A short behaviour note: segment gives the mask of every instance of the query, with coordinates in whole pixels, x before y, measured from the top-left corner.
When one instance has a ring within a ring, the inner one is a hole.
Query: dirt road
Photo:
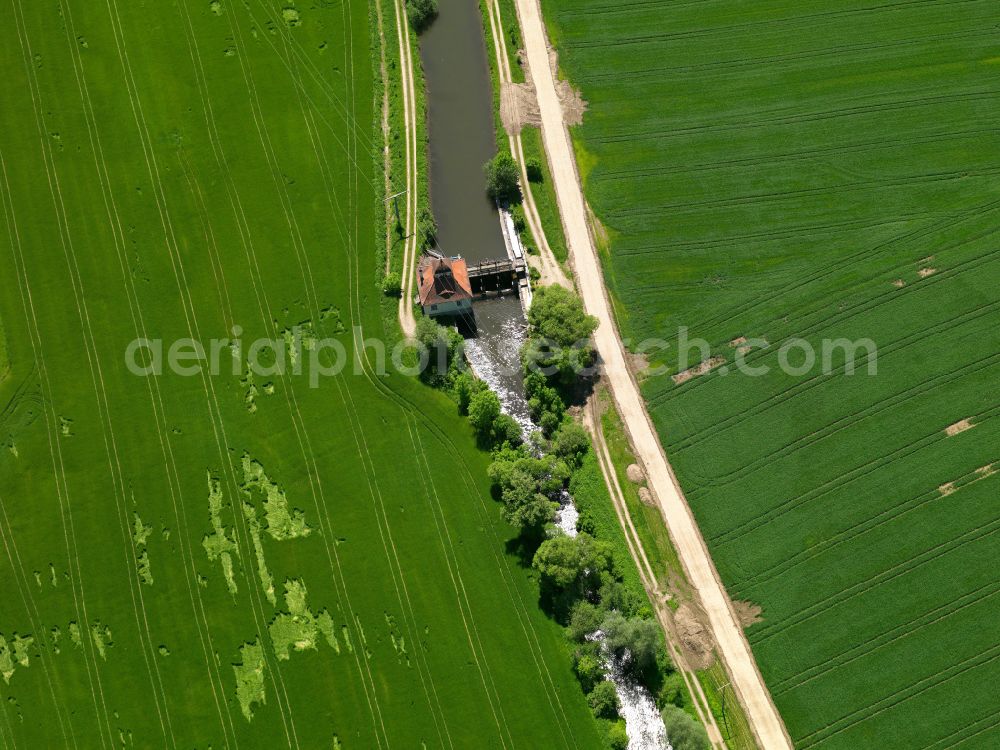
[[[699,596],[729,676],[762,748],[769,750],[791,750],[792,744],[754,661],[753,656],[697,526],[678,485],[647,414],[637,386],[628,369],[605,292],[598,255],[588,227],[586,209],[573,152],[548,57],[548,46],[537,0],[516,0],[529,67],[536,90],[541,117],[543,142],[552,168],[553,180],[580,289],[587,311],[599,319],[594,342],[606,369],[604,373],[639,458],[646,469],[648,479],[689,580]]]
[[[396,31],[399,47],[401,83],[404,114],[405,159],[406,163],[405,200],[404,251],[402,273],[402,290],[398,310],[398,317],[404,336],[411,339],[414,335],[416,326],[413,311],[413,301],[416,266],[417,240],[415,228],[418,195],[417,184],[417,158],[416,107],[410,37],[403,0],[395,0]]]

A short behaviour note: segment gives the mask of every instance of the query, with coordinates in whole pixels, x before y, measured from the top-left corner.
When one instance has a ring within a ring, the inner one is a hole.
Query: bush
[[[538,269],[533,266],[529,266],[529,277],[532,282],[538,282],[541,277],[541,273]],[[531,254],[530,251],[533,248],[529,248],[529,254]]]
[[[519,235],[523,235],[527,228],[526,218],[522,206],[515,206],[511,211],[512,222],[515,230]]]
[[[574,640],[582,642],[588,636],[600,628],[606,614],[605,610],[586,600],[582,600],[575,603],[571,609],[568,627],[570,637]]]
[[[418,34],[423,32],[429,26],[436,16],[438,11],[437,4],[437,0],[406,0],[406,9],[407,17],[411,26]]]
[[[698,723],[684,710],[672,705],[666,705],[661,712],[671,745],[676,750],[709,750],[710,744],[707,734],[703,726]]]
[[[683,677],[680,672],[674,671],[669,674],[664,680],[657,698],[657,703],[661,708],[667,705],[672,705],[682,709],[686,703],[686,689],[684,684]]]
[[[484,166],[487,184],[487,192],[491,199],[501,204],[508,205],[513,205],[521,202],[522,196],[519,184],[519,168],[510,153],[502,152]]]
[[[606,645],[615,653],[621,657],[627,651],[630,657],[625,664],[626,669],[647,686],[657,678],[660,669],[661,655],[663,649],[661,632],[658,624],[653,619],[639,618],[626,619],[619,611],[610,611],[601,626],[606,638]]]
[[[470,399],[468,407],[469,420],[477,436],[481,441],[486,442],[491,438],[494,424],[501,413],[499,400],[496,394],[487,389],[474,393]]]
[[[599,656],[597,643],[589,643],[574,653],[574,671],[580,683],[584,693],[590,693],[597,684],[604,680],[605,672]]]
[[[608,732],[608,743],[610,750],[628,750],[629,741],[625,726],[622,722],[617,722],[611,726]]]
[[[434,247],[437,233],[437,225],[434,217],[427,207],[423,207],[418,218],[417,232],[419,240],[419,246],[422,251]]]
[[[492,444],[498,446],[508,444],[512,446],[516,446],[522,444],[522,435],[520,425],[510,415],[504,414],[500,414],[495,421],[493,427]]]
[[[543,173],[541,161],[536,157],[531,157],[526,160],[525,168],[529,182],[536,183],[541,183],[543,180]]]
[[[463,357],[464,339],[455,329],[442,326],[429,317],[419,317],[416,324],[416,339],[426,350],[428,354],[427,364],[420,377],[434,386],[443,386],[456,377],[464,362]]]
[[[605,680],[598,683],[588,695],[588,702],[596,718],[616,720],[619,716],[620,704],[613,682]]]
[[[585,595],[598,589],[604,574],[609,572],[613,569],[612,548],[610,544],[596,540],[588,534],[581,533],[574,537],[560,535],[545,540],[536,551],[532,564],[550,584],[562,589],[576,588]]]
[[[477,379],[470,372],[463,372],[456,377],[453,387],[453,391],[458,401],[459,414],[467,415],[470,401],[475,394],[487,389],[489,387],[482,381]]]
[[[402,292],[402,281],[399,273],[391,272],[385,276],[382,286],[382,290],[385,295],[398,298]]]
[[[579,468],[583,459],[590,447],[589,435],[582,425],[574,421],[568,421],[560,426],[553,435],[551,445],[552,452],[564,460],[572,468]]]

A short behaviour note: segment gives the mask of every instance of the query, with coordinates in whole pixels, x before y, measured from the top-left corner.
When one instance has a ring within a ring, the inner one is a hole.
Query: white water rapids
[[[496,392],[503,412],[511,416],[521,427],[523,437],[527,441],[538,428],[531,420],[529,407],[524,397],[521,382],[520,350],[525,340],[525,327],[523,319],[519,316],[502,321],[498,327],[499,331],[486,334],[481,328],[479,337],[466,340],[465,352],[475,374]],[[662,718],[649,691],[629,676],[624,668],[624,659],[619,659],[607,648],[603,633],[597,631],[587,639],[600,642],[607,677],[615,686],[620,703],[620,715],[625,720],[630,750],[671,750]],[[556,514],[555,525],[559,532],[572,536],[577,536],[576,525],[579,513],[569,492],[563,490],[559,496],[560,507]]]

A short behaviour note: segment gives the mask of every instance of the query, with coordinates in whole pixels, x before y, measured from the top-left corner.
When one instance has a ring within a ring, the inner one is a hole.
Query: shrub
[[[649,678],[657,676],[661,660],[662,635],[658,624],[653,619],[639,618],[626,619],[620,612],[610,611],[602,624],[601,629],[605,634],[607,646],[618,655],[622,655],[627,651],[630,656],[625,665],[628,671],[646,684],[655,681]]]
[[[437,229],[436,221],[433,215],[427,207],[423,207],[418,218],[417,232],[419,240],[420,249],[425,250],[433,247],[436,241]]]
[[[469,420],[477,436],[481,441],[488,442],[492,436],[493,426],[500,414],[500,403],[497,395],[487,388],[474,394],[470,399],[468,407]]]
[[[382,291],[386,296],[399,297],[402,292],[402,281],[399,273],[395,272],[391,272],[385,276],[382,286]]]
[[[596,643],[588,643],[587,646],[593,648],[582,648],[574,654],[574,671],[585,693],[590,693],[597,684],[604,680],[605,672],[600,660]]]
[[[521,203],[522,197],[519,182],[519,168],[510,153],[501,152],[483,167],[486,173],[487,191],[491,199],[501,204],[510,205]]]
[[[539,270],[533,266],[529,266],[529,277],[532,282],[538,282],[541,277],[541,274]],[[528,247],[529,254],[532,254],[531,251],[533,248]]]
[[[611,726],[608,732],[608,743],[610,750],[628,750],[629,741],[626,729],[622,722],[617,722]]]
[[[709,750],[710,743],[705,729],[698,723],[684,710],[672,705],[666,705],[661,712],[671,745],[676,750]]]
[[[588,534],[581,533],[574,537],[560,535],[545,540],[536,551],[532,564],[550,584],[562,589],[576,588],[585,594],[599,588],[603,575],[611,571],[613,566],[611,544],[596,540]]]
[[[564,460],[572,468],[578,468],[590,447],[589,435],[582,425],[574,421],[568,421],[560,426],[553,435],[551,445],[552,452]]]
[[[673,671],[664,680],[657,698],[657,702],[659,706],[663,707],[667,705],[672,705],[681,708],[686,704],[685,689],[683,678],[680,672]]]
[[[526,160],[525,168],[529,182],[536,183],[541,183],[543,180],[543,173],[541,161],[536,157],[531,157]]]
[[[484,382],[477,379],[470,372],[463,372],[456,377],[453,387],[453,391],[458,401],[458,406],[460,414],[467,415],[470,401],[475,394],[487,389],[488,387]]]
[[[588,702],[594,714],[598,718],[614,720],[619,716],[620,704],[613,682],[605,680],[598,683],[588,695]]]
[[[512,222],[516,232],[520,235],[524,234],[527,228],[526,219],[522,206],[515,206],[511,211]]]
[[[462,352],[464,345],[464,339],[455,329],[442,326],[429,317],[419,317],[416,324],[416,339],[427,350],[428,356],[427,365],[420,375],[424,380],[436,386],[444,385],[457,375],[463,363]]]
[[[521,444],[522,438],[520,425],[510,415],[504,414],[500,414],[495,421],[493,427],[492,444],[498,446],[506,444],[514,446]]]
[[[586,637],[600,628],[606,613],[604,609],[586,600],[582,600],[575,603],[571,609],[568,627],[570,637],[577,641],[584,641]]]
[[[429,26],[436,16],[438,11],[437,4],[437,0],[406,0],[406,9],[407,17],[411,26],[418,34],[423,32]]]

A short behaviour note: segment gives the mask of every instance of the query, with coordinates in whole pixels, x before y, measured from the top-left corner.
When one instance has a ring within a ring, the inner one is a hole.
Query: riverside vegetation
[[[518,532],[507,546],[539,575],[539,608],[563,626],[572,654],[573,670],[597,720],[605,727],[607,746],[624,749],[628,744],[613,685],[607,681],[601,644],[591,637],[597,631],[604,633],[604,647],[623,663],[629,675],[648,689],[661,709],[675,750],[703,750],[709,746],[706,733],[683,707],[691,705],[682,679],[667,656],[662,634],[627,552],[602,538],[586,510],[580,516],[575,537],[553,530],[561,494],[586,481],[591,502],[611,503],[601,483],[593,481],[596,464],[587,430],[570,415],[568,407],[585,397],[587,386],[579,373],[593,362],[594,353],[588,342],[597,320],[585,313],[579,297],[562,286],[538,287],[528,315],[529,335],[522,352],[525,386],[534,419],[541,429],[525,442],[515,421],[500,411],[500,401],[488,386],[465,370],[461,356],[462,340],[457,332],[424,318],[418,325],[418,340],[433,353],[423,379],[448,391],[475,431],[481,447],[490,452],[489,476],[504,519]]]

